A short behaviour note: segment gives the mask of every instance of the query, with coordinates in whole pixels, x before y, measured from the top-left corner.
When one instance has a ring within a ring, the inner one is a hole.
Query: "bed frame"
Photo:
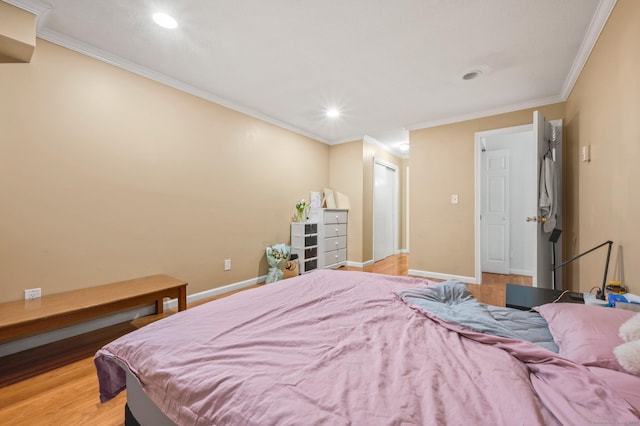
[[[151,400],[144,392],[140,384],[133,374],[125,367],[126,376],[127,398],[127,402],[125,406],[125,426],[138,426],[143,425],[166,426],[175,426],[175,423],[170,420]]]

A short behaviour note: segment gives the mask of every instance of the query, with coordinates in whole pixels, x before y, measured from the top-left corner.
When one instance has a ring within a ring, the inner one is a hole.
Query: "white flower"
[[[310,205],[303,199],[302,199],[297,203],[296,204],[296,209],[300,212],[301,212]]]

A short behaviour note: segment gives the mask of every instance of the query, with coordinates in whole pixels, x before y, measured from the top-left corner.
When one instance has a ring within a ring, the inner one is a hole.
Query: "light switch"
[[[451,194],[451,204],[458,204],[458,194]]]
[[[582,162],[590,162],[590,146],[588,145],[583,145],[581,149],[581,153],[580,158]]]

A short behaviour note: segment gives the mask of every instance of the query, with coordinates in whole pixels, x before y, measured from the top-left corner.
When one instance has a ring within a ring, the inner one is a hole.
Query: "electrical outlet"
[[[458,194],[451,194],[451,204],[458,204],[459,201]]]
[[[36,299],[41,297],[41,288],[36,288],[32,289],[28,289],[24,290],[24,299],[27,300]]]
[[[231,259],[225,259],[224,262],[224,270],[227,271],[231,270]]]

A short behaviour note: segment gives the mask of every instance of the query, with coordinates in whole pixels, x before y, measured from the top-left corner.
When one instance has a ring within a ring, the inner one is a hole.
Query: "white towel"
[[[556,222],[557,203],[555,198],[557,192],[555,189],[556,184],[555,169],[555,163],[550,157],[545,156],[541,165],[540,175],[539,198],[539,207],[541,216],[546,217],[547,221],[543,225],[543,231],[547,233],[551,232],[555,228]]]

